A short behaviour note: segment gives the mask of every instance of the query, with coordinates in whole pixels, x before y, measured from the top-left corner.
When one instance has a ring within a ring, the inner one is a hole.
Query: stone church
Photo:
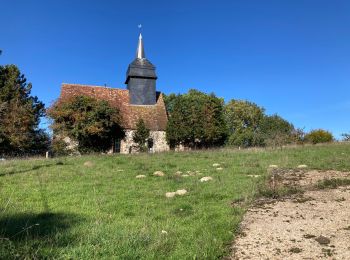
[[[169,147],[166,141],[166,134],[165,132],[168,118],[164,101],[161,93],[156,91],[156,83],[157,77],[155,67],[147,58],[146,60],[142,35],[140,34],[137,48],[136,57],[127,69],[125,84],[128,84],[126,89],[111,88],[103,86],[95,86],[76,84],[72,84],[62,83],[61,92],[59,99],[62,100],[75,96],[86,95],[101,100],[107,100],[111,106],[118,108],[121,113],[122,119],[121,124],[125,131],[125,138],[121,140],[114,140],[110,152],[123,153],[131,153],[137,151],[135,144],[132,137],[139,119],[143,119],[146,125],[150,130],[150,138],[148,144],[149,152],[157,152],[169,150]]]

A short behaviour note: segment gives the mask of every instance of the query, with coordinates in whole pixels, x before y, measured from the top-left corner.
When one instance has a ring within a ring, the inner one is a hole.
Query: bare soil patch
[[[316,259],[320,258],[331,259],[350,259],[350,185],[337,187],[333,189],[318,189],[318,184],[325,180],[331,181],[337,179],[350,179],[350,172],[329,171],[285,170],[275,169],[269,184],[275,187],[298,187],[305,192],[277,199],[271,199],[261,200],[248,210],[241,224],[241,231],[233,245],[231,259]]]

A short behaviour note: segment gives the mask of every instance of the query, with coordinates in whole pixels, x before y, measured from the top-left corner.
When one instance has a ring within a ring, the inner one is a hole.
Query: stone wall
[[[150,134],[150,136],[153,140],[154,141],[153,152],[158,152],[169,151],[170,149],[170,148],[166,141],[166,132],[164,131],[151,131]]]
[[[153,140],[153,147],[150,152],[160,152],[167,151],[170,149],[166,141],[166,132],[164,131],[150,131],[150,136]],[[133,138],[132,137],[135,130],[126,130],[125,133],[125,137],[122,141],[121,139],[120,149],[120,153],[125,154],[130,153],[134,153],[138,152],[137,145],[137,144],[133,142]]]
[[[150,136],[153,140],[153,148],[149,151],[154,153],[157,152],[169,151],[171,149],[170,148],[166,141],[166,132],[164,131],[150,131]],[[125,133],[125,137],[120,143],[120,153],[125,154],[131,153],[135,153],[139,152],[137,146],[137,144],[133,142],[133,134],[136,130],[126,130]],[[66,143],[67,147],[66,149],[70,152],[69,153],[73,155],[74,154],[79,153],[77,150],[78,146],[78,142],[73,140],[68,137],[66,137],[62,139]],[[111,149],[106,153],[113,153],[113,147],[111,147]]]

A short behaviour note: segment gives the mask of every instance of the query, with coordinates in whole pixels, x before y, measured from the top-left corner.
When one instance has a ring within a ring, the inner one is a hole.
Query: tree
[[[139,119],[136,125],[136,130],[133,134],[133,140],[136,144],[137,143],[139,151],[141,152],[145,152],[147,151],[146,142],[148,141],[150,134],[150,129],[147,128],[144,121],[141,119]]]
[[[341,134],[343,138],[343,141],[350,141],[350,133],[345,133]]]
[[[259,127],[261,123],[264,118],[264,108],[258,106],[254,103],[248,101],[240,100],[236,100],[232,99],[225,107],[225,113],[229,134],[229,144],[237,146],[241,146],[246,147],[263,145],[263,138],[260,131]]]
[[[45,115],[45,108],[43,103],[35,96],[31,95],[32,84],[27,82],[25,77],[15,65],[7,65],[5,66],[0,66],[0,154],[19,155],[41,153],[47,148],[49,137],[43,130],[39,129],[40,118]]]
[[[281,117],[276,114],[275,115],[269,116],[264,116],[260,124],[259,129],[260,132],[264,140],[264,144],[268,146],[275,146],[273,147],[280,146],[290,143],[293,141],[294,127],[293,125]]]
[[[213,93],[206,96],[206,100],[203,106],[204,112],[203,110],[204,122],[204,131],[203,142],[206,147],[218,146],[222,145],[226,142],[227,134],[227,127],[224,115],[224,100],[220,98],[217,98]]]
[[[48,111],[48,115],[53,121],[51,125],[54,135],[54,143],[58,144],[58,147],[63,145],[61,141],[55,139],[62,139],[68,136],[73,142],[77,142],[79,152],[85,153],[92,152],[104,152],[110,149],[112,145],[112,140],[124,137],[124,132],[120,124],[121,120],[120,113],[118,109],[111,107],[107,101],[101,100],[86,96],[76,96],[69,99],[63,100],[58,100]]]
[[[298,144],[304,144],[305,140],[305,137],[306,133],[304,132],[304,128],[297,128],[292,131],[292,142]]]
[[[168,99],[167,106],[170,109],[169,114],[169,118],[166,131],[167,140],[170,146],[173,147],[180,144],[190,147],[198,148],[199,147],[210,147],[222,145],[225,141],[227,134],[223,111],[223,100],[217,97],[213,94],[209,95],[196,90],[191,90],[186,94],[180,95],[170,95]]]
[[[309,133],[305,135],[305,139],[306,141],[314,144],[321,143],[332,142],[334,139],[332,133],[328,131],[321,129],[316,129],[318,130],[313,130],[309,132]]]
[[[174,106],[179,95],[177,95],[173,93],[172,93],[168,95],[163,94],[163,97],[166,108],[168,114],[171,114],[173,112],[174,108]]]

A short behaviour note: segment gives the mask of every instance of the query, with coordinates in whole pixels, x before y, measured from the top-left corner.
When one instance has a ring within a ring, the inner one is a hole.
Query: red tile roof
[[[136,129],[136,124],[139,119],[143,119],[147,127],[151,130],[165,131],[167,122],[167,115],[164,101],[161,93],[157,91],[157,103],[154,105],[129,105],[129,90],[123,89],[112,88],[101,86],[95,86],[75,84],[69,84],[63,83],[59,100],[64,100],[75,96],[84,95],[96,98],[96,99],[108,101],[111,106],[119,109],[122,116],[122,126],[126,129]]]

